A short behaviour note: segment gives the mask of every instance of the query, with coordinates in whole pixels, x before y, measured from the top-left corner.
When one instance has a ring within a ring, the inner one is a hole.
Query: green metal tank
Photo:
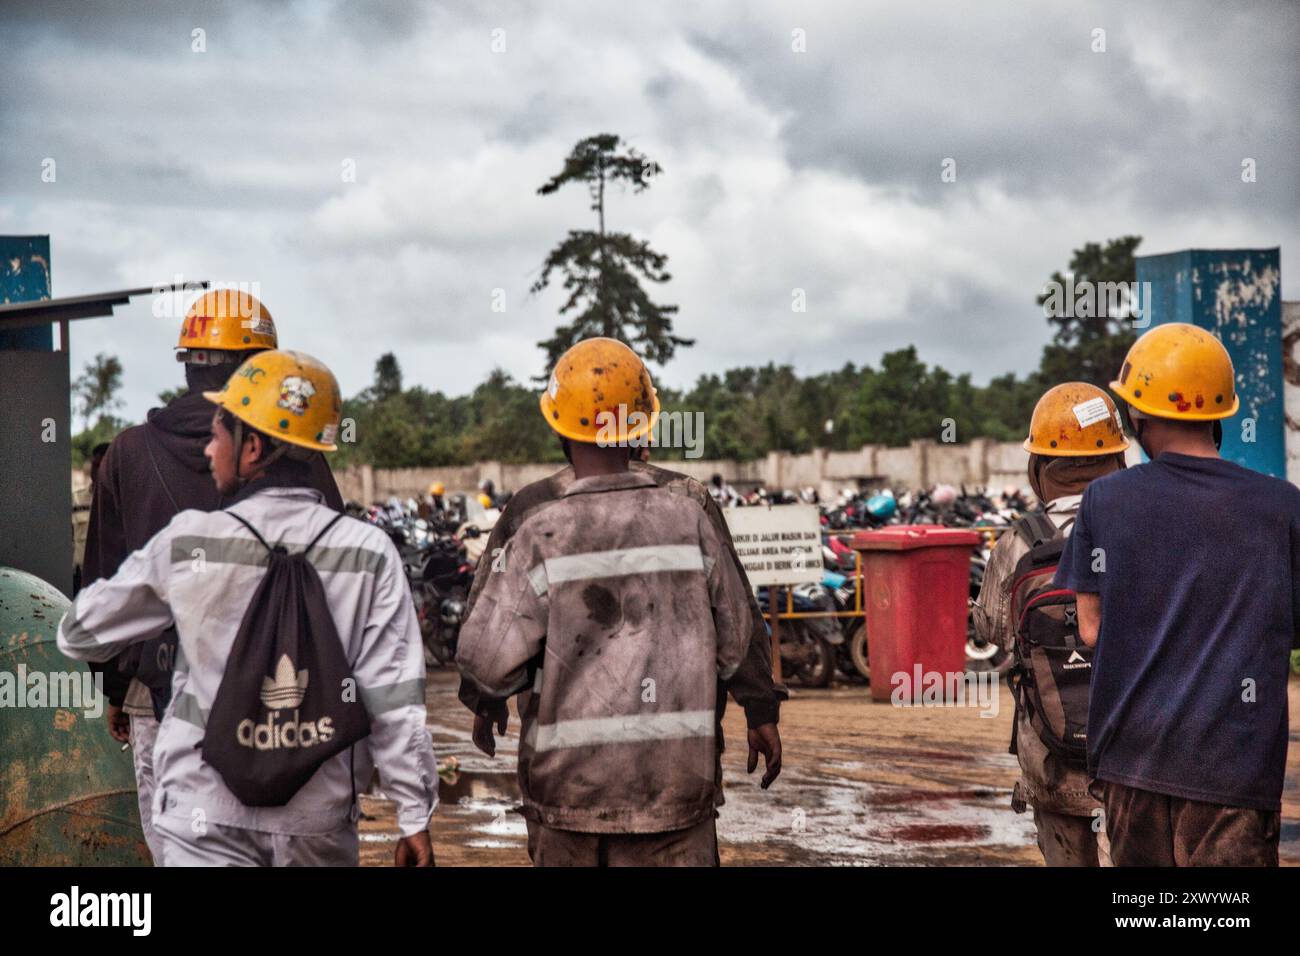
[[[15,569],[0,567],[0,866],[115,866],[150,865],[151,859],[141,831],[131,754],[107,732],[107,700],[53,699],[53,690],[70,693],[71,674],[82,689],[86,664],[65,658],[56,645],[57,627],[70,603],[57,589],[37,577]],[[48,689],[44,702],[34,696],[42,679]],[[81,706],[57,707],[48,704],[75,702]]]

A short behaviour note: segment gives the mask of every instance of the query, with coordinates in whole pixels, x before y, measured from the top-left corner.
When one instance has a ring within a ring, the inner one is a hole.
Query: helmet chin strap
[[[242,451],[244,433],[244,423],[236,417],[234,435],[235,461],[235,480],[237,489],[241,490],[253,478],[242,475],[241,467]],[[278,443],[271,454],[257,463],[259,471],[276,461],[288,451],[289,447],[286,443]]]

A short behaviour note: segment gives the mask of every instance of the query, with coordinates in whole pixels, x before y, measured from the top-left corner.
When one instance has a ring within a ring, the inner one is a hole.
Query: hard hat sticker
[[[558,381],[554,372],[552,372],[548,388],[548,393],[552,400],[555,400],[558,390]]]
[[[1081,428],[1086,428],[1091,425],[1104,420],[1109,417],[1110,412],[1104,399],[1097,397],[1086,402],[1075,405],[1072,410]]]
[[[311,398],[315,393],[315,389],[310,381],[300,376],[288,376],[281,383],[279,399],[277,403],[278,407],[284,408],[300,416],[306,411]]]

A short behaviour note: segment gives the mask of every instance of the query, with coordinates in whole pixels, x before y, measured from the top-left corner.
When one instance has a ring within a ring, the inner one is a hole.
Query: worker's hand
[[[130,719],[120,706],[109,704],[107,711],[108,729],[111,736],[119,742],[125,744],[130,742]]]
[[[495,755],[496,743],[492,726],[496,724],[496,733],[504,735],[507,729],[508,717],[508,707],[505,701],[495,702],[485,713],[476,713],[474,721],[472,737],[473,742],[477,748],[490,757]]]
[[[396,847],[394,862],[394,867],[432,867],[436,865],[429,832],[425,831],[410,836],[401,838]]]
[[[781,772],[782,746],[777,723],[768,723],[752,729],[748,730],[748,744],[749,748],[747,772],[752,774],[757,766],[759,753],[763,754],[765,761],[765,772],[761,781],[761,788],[766,790]]]

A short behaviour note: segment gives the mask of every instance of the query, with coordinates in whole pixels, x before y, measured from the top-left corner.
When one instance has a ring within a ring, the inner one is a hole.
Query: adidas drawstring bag
[[[283,546],[271,547],[251,524],[231,512],[269,552],[269,566],[244,613],[213,705],[207,719],[202,748],[203,759],[218,771],[229,790],[246,806],[283,806],[303,787],[324,762],[369,735],[369,717],[356,694],[345,694],[345,687],[356,687],[317,572],[308,559],[309,552],[343,515],[336,516],[301,553],[289,554]]]

